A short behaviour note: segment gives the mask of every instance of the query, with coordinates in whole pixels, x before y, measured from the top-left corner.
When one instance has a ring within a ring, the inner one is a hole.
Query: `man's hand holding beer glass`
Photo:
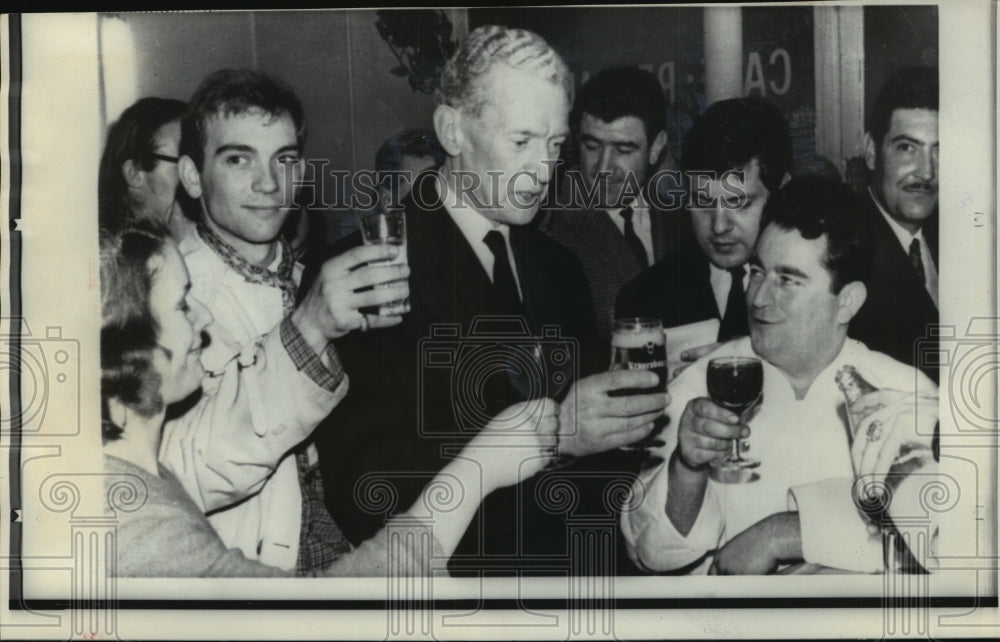
[[[307,342],[319,354],[323,354],[328,342],[356,329],[393,327],[403,321],[401,316],[364,315],[359,309],[408,298],[410,289],[406,280],[411,270],[407,264],[390,264],[383,261],[395,259],[404,248],[391,245],[366,245],[353,248],[327,261],[321,269],[319,275],[292,315],[292,319]],[[379,283],[393,282],[393,287],[370,289]]]
[[[654,429],[654,421],[661,416],[669,402],[669,394],[659,391],[660,377],[652,372],[643,370],[619,370],[595,374],[575,382],[562,402],[560,416],[560,454],[579,456],[594,454],[627,445],[645,438]],[[647,393],[613,396],[617,390],[644,388],[657,391]]]

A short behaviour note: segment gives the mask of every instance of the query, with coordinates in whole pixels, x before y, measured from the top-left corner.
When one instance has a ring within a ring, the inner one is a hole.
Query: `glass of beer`
[[[397,245],[400,249],[396,259],[375,262],[371,263],[407,264],[405,214],[401,209],[386,212],[370,214],[362,218],[360,222],[360,229],[364,245],[383,244]],[[401,315],[409,312],[410,306],[408,298],[381,304],[378,308],[363,312],[387,316]],[[385,288],[401,282],[405,282],[405,279],[377,284],[375,288]]]
[[[622,318],[615,320],[611,343],[611,359],[610,370],[651,370],[659,376],[659,382],[655,387],[621,389],[609,392],[609,396],[621,396],[659,392],[665,392],[667,387],[667,361],[665,335],[661,320],[652,318]],[[657,426],[647,437],[621,448],[628,450],[644,450],[656,444],[658,433],[663,429],[665,422],[660,420]]]
[[[707,384],[709,395],[714,403],[735,413],[743,420],[745,413],[759,401],[762,395],[763,371],[761,361],[754,357],[730,357],[713,358],[709,361],[707,373]],[[712,462],[711,466],[718,481],[737,483],[749,481],[750,477],[742,472],[759,466],[760,462],[754,459],[744,458],[741,453],[741,443],[739,439],[732,439],[730,453]]]

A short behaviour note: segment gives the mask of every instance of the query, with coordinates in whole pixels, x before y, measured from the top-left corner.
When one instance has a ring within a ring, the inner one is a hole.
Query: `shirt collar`
[[[451,194],[446,183],[442,181],[434,181],[444,207],[467,240],[473,247],[483,243],[484,238],[488,232],[496,230],[502,233],[509,246],[509,226],[505,224],[498,224],[488,219],[475,209],[464,202],[459,202],[458,199],[450,198]]]

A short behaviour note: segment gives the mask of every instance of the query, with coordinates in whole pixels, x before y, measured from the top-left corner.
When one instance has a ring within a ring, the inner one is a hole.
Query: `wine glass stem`
[[[741,446],[741,439],[731,439],[731,452],[730,459],[733,461],[738,461],[742,460],[741,453],[740,454]]]

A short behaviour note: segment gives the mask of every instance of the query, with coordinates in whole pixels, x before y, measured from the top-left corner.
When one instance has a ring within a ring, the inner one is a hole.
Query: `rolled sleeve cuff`
[[[280,326],[280,335],[283,346],[297,369],[305,374],[320,387],[331,392],[335,391],[344,379],[345,374],[337,352],[332,343],[328,344],[325,354],[328,364],[324,364],[323,360],[314,352],[293,322],[290,317],[285,317]]]
[[[848,478],[830,478],[789,488],[788,509],[798,512],[799,516],[803,557],[804,561],[834,568],[865,573],[874,573],[882,570],[881,542],[878,534],[872,534],[853,502],[851,492],[852,480]]]
[[[667,481],[667,465],[665,461],[657,471],[649,476],[645,475],[634,483],[631,501],[622,512],[621,525],[630,558],[640,567],[652,572],[664,572],[677,570],[695,565],[689,572],[696,574],[707,572],[708,567],[708,555],[714,551],[725,536],[724,522],[719,500],[709,482],[697,519],[686,537],[679,533],[666,513]]]

